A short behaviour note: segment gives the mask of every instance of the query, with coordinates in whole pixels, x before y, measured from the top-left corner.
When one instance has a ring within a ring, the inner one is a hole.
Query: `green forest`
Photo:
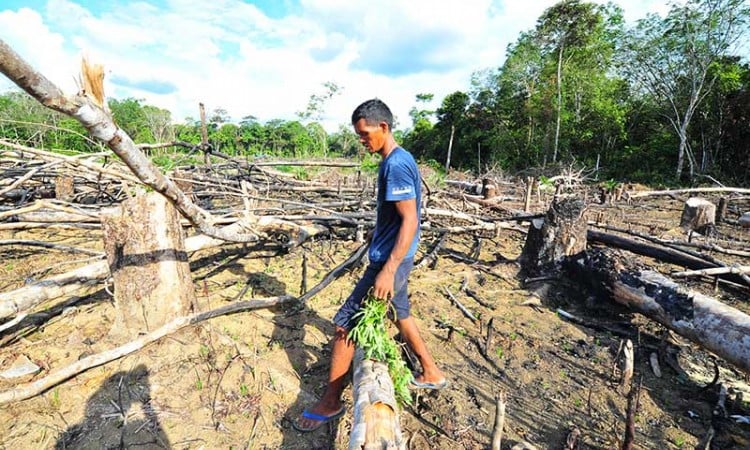
[[[538,19],[535,27],[522,33],[507,49],[505,61],[495,68],[476,72],[466,90],[454,92],[442,99],[434,111],[428,106],[436,100],[431,92],[416,95],[408,118],[398,118],[397,139],[421,161],[480,174],[493,169],[516,173],[531,169],[576,166],[601,179],[641,182],[652,185],[686,185],[714,182],[744,186],[750,185],[750,69],[747,43],[750,8],[744,0],[690,0],[671,6],[667,16],[650,15],[626,25],[621,7],[570,0],[551,6]],[[361,148],[349,124],[342,124],[336,132],[328,133],[317,121],[325,107],[325,97],[311,96],[308,109],[295,120],[272,120],[262,123],[251,115],[234,122],[222,108],[211,111],[206,118],[209,148],[226,155],[248,157],[361,157]],[[20,90],[0,94],[0,138],[41,148],[83,152],[100,150],[76,120],[48,110]],[[177,142],[187,144],[173,149],[187,154],[201,147],[201,121],[189,118],[178,124],[168,111],[147,104],[139,98],[109,99],[108,106],[117,124],[139,144]],[[329,95],[338,87],[328,82]]]

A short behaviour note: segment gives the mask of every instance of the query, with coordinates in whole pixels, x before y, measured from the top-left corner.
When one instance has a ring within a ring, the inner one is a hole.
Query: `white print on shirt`
[[[399,195],[408,194],[412,192],[412,188],[409,186],[404,186],[406,187],[393,188],[391,192],[392,195]]]

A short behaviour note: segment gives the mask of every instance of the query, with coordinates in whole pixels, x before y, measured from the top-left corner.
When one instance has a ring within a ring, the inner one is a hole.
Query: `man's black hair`
[[[389,127],[389,131],[393,131],[393,116],[391,111],[387,105],[382,101],[376,98],[364,102],[357,107],[352,114],[352,124],[354,124],[363,118],[368,125],[376,125],[381,122],[387,123]]]

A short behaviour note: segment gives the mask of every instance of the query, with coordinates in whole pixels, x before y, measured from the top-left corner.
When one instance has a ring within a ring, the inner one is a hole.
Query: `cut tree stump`
[[[588,284],[594,291],[608,296],[618,303],[659,323],[717,355],[750,375],[750,316],[711,297],[686,289],[671,279],[657,272],[638,267],[628,257],[608,249],[592,249],[563,262],[573,280]]]
[[[584,204],[582,200],[577,198],[565,198],[553,202],[543,219],[534,219],[531,223],[522,253],[519,258],[522,267],[528,274],[537,274],[545,267],[561,261],[564,257],[574,255],[586,250],[587,242],[587,223],[583,216]]]
[[[364,358],[364,352],[358,348],[355,353],[353,369],[354,417],[350,437],[349,450],[406,450],[406,441],[402,436],[399,420],[398,410],[393,383],[388,372],[387,364],[370,360]]]
[[[186,316],[192,312],[195,301],[195,294],[177,210],[160,194],[152,193],[127,200],[118,207],[105,209],[102,213],[103,234],[108,265],[114,280],[115,294],[116,318],[110,334],[115,337],[130,340],[142,333],[156,329],[177,317]]]
[[[705,235],[715,228],[716,210],[716,206],[708,200],[697,197],[691,197],[685,203],[682,214],[680,223],[680,227],[686,230],[692,230]]]
[[[484,199],[489,199],[493,198],[497,196],[497,189],[494,183],[489,178],[483,178],[482,181],[482,195]]]

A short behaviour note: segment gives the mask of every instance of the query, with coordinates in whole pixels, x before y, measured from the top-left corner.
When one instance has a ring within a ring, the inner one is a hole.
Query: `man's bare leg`
[[[396,323],[402,337],[419,359],[423,372],[415,378],[417,382],[424,382],[439,383],[445,380],[445,376],[437,366],[426,346],[419,332],[413,317],[410,316],[404,319],[397,320]]]
[[[337,326],[332,343],[332,352],[328,383],[325,391],[322,397],[312,408],[308,409],[309,412],[324,416],[328,416],[340,411],[342,406],[341,399],[346,375],[352,362],[355,348],[352,342],[347,339],[347,330]],[[303,428],[312,428],[320,422],[318,421],[300,416],[296,424]]]

